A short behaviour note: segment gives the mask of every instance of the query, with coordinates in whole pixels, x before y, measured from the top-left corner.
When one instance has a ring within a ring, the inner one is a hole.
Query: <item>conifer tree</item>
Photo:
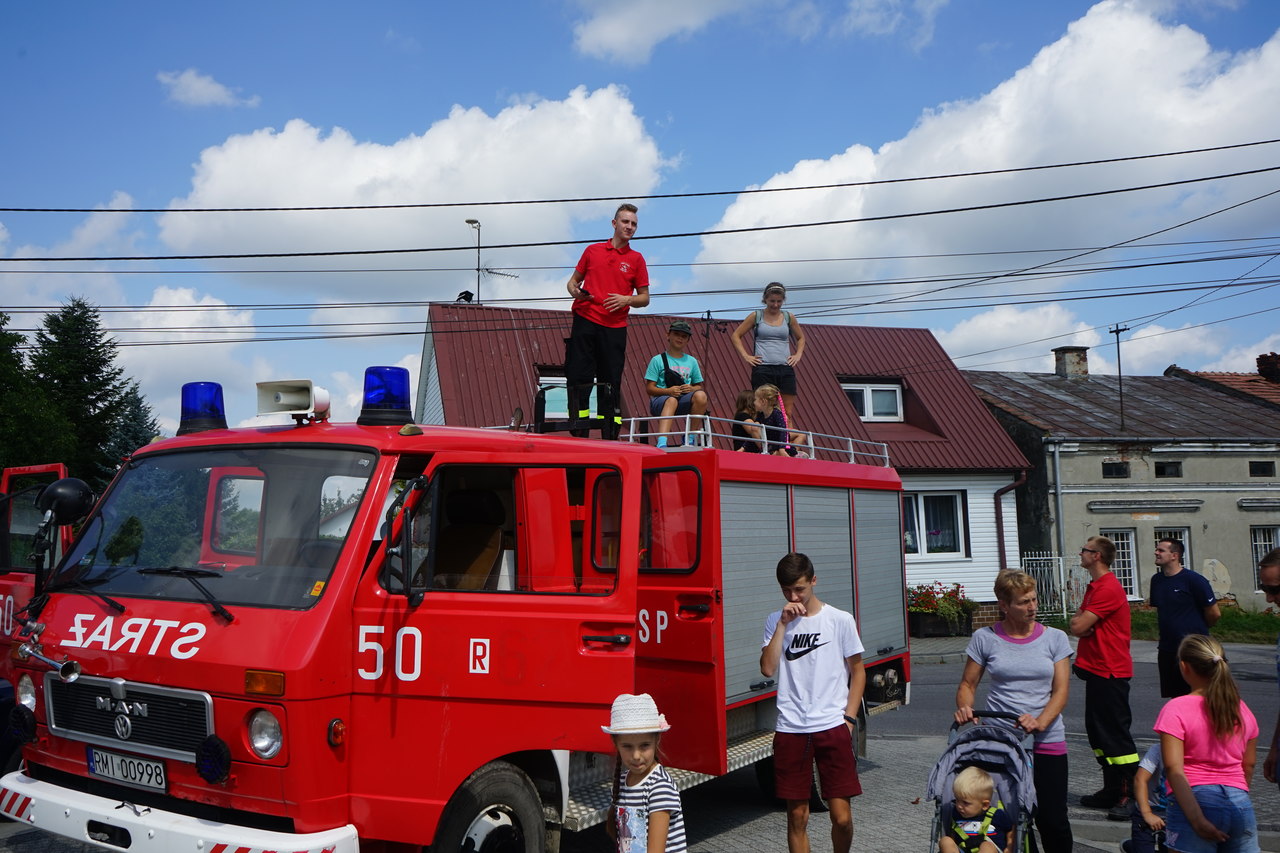
[[[22,352],[25,340],[22,334],[8,330],[9,316],[0,312],[0,402],[0,468],[5,468],[63,461],[75,446],[70,425],[54,408],[45,391],[30,373]]]

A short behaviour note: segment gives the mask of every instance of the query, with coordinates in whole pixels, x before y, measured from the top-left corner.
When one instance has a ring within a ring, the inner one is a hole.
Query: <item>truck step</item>
[[[570,791],[568,808],[563,824],[564,828],[571,831],[579,831],[603,822],[607,817],[612,798],[612,782],[606,780],[583,785]],[[773,730],[751,732],[730,740],[727,750],[727,764],[729,773],[772,756]],[[717,777],[706,774],[668,767],[668,771],[678,789],[682,791]]]

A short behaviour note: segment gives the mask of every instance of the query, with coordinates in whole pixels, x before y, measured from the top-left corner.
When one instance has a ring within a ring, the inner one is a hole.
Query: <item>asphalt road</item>
[[[872,718],[867,758],[859,762],[864,794],[854,801],[855,850],[887,849],[929,852],[933,805],[922,798],[927,773],[945,748],[962,661],[958,655],[947,655],[947,662],[913,666],[911,703],[908,707]],[[760,796],[752,770],[747,768],[683,793],[691,853],[718,853],[785,849],[785,816],[780,805]],[[1258,716],[1265,740],[1275,722],[1278,702],[1273,647],[1231,646],[1227,652],[1245,700]],[[1132,683],[1133,732],[1141,750],[1154,739],[1150,728],[1161,705],[1152,644],[1134,644],[1135,677]],[[1083,692],[1074,680],[1066,715],[1070,766],[1069,787],[1072,800],[1097,788],[1101,780],[1083,733]],[[1118,850],[1117,841],[1127,834],[1127,824],[1107,823],[1100,812],[1073,807],[1071,813],[1078,853]],[[79,853],[97,848],[71,843],[12,824],[0,826],[0,853]],[[1280,789],[1262,779],[1260,770],[1255,774],[1253,795],[1261,829],[1278,831],[1263,833],[1263,851],[1280,853]],[[601,827],[565,836],[563,853],[602,853],[611,849]],[[815,853],[831,850],[826,815],[814,814],[810,833]],[[1266,754],[1260,749],[1259,765]]]

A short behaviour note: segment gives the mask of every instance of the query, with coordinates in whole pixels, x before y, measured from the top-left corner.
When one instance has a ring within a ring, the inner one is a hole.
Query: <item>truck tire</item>
[[[510,763],[498,761],[484,766],[471,775],[451,798],[444,811],[431,849],[432,853],[545,853],[545,824],[541,802],[531,780],[524,772]]]

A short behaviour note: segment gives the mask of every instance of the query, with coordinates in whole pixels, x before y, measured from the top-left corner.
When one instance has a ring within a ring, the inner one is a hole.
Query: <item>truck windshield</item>
[[[378,458],[373,451],[336,446],[310,447],[272,446],[212,448],[144,456],[132,461],[100,504],[50,584],[50,589],[104,596],[202,601],[216,609],[227,605],[296,609],[309,608],[322,596]]]

